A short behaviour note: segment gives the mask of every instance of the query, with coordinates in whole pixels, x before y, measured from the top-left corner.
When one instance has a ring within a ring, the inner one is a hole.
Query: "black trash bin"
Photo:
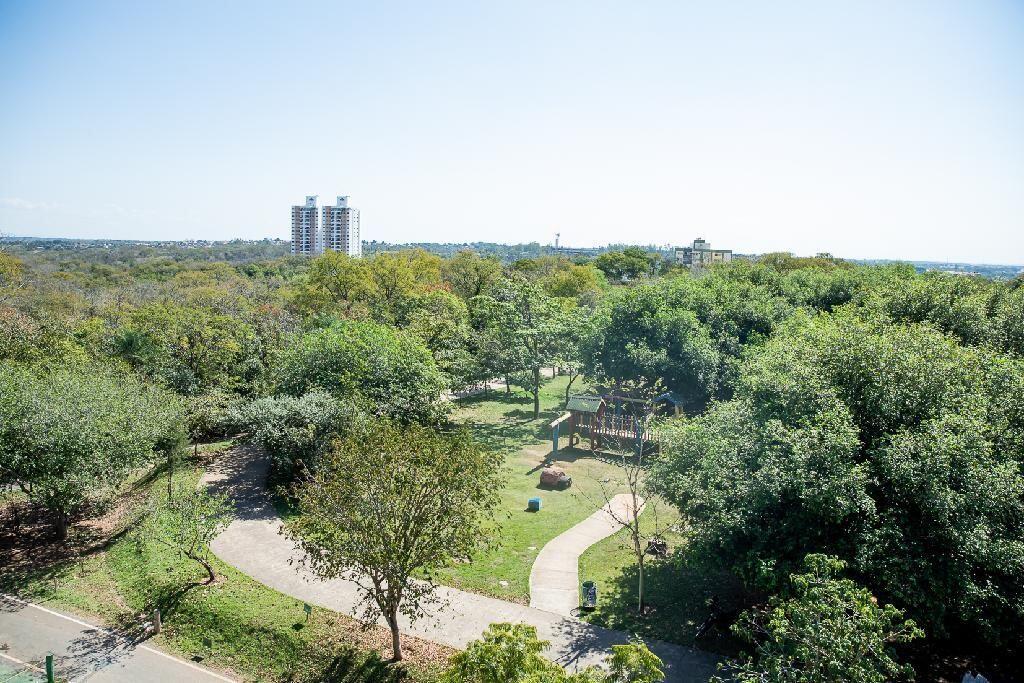
[[[582,607],[584,610],[591,611],[595,609],[597,604],[597,591],[596,584],[592,581],[587,580],[582,583]]]

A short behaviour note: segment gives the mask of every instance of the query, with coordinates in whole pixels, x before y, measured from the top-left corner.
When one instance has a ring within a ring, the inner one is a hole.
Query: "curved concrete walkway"
[[[530,607],[572,617],[573,610],[579,607],[579,558],[586,549],[623,528],[622,522],[629,523],[635,518],[632,496],[628,494],[617,494],[608,503],[589,517],[548,542],[541,550],[532,567],[530,578]],[[644,501],[640,498],[639,507],[643,509]]]
[[[290,540],[280,533],[281,522],[264,489],[270,459],[255,449],[237,448],[225,453],[204,475],[201,481],[213,490],[230,494],[235,502],[237,518],[211,545],[211,549],[222,560],[267,586],[300,600],[349,615],[359,615],[360,597],[355,583],[342,579],[322,580],[297,564],[302,555]],[[600,664],[611,645],[628,642],[628,634],[597,627],[554,613],[441,586],[436,590],[441,602],[428,608],[426,616],[413,623],[401,616],[400,629],[404,633],[460,649],[478,637],[491,622],[527,623],[536,627],[541,638],[550,641],[547,655],[570,670]],[[675,683],[705,682],[714,672],[717,659],[709,653],[658,641],[649,641],[649,646],[665,661],[666,680]]]

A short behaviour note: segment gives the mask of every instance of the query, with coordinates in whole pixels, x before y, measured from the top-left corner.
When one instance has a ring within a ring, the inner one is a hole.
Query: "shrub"
[[[353,402],[340,400],[322,390],[314,390],[299,397],[277,396],[258,399],[232,409],[228,418],[236,429],[248,432],[252,441],[266,449],[272,460],[272,474],[277,480],[290,481],[304,468],[314,470],[321,455],[329,449],[333,440],[347,433],[355,421],[364,419],[365,413]]]

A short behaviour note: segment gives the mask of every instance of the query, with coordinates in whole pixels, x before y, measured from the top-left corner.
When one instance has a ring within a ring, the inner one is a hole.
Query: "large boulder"
[[[556,467],[545,467],[541,473],[540,482],[542,486],[555,488],[558,487],[565,487],[571,484],[571,478],[567,476],[563,469]]]

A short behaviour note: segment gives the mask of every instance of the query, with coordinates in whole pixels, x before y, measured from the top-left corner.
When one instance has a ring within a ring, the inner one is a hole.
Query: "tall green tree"
[[[557,301],[546,295],[542,288],[522,275],[514,274],[496,284],[488,294],[473,299],[473,308],[477,326],[484,341],[483,349],[495,353],[493,357],[485,359],[483,365],[493,367],[500,375],[518,377],[530,392],[533,398],[535,418],[540,414],[540,390],[543,380],[542,369],[553,366],[557,362],[561,335],[565,332],[563,310]]]
[[[372,284],[369,278],[367,262],[337,251],[329,251],[311,261],[305,285],[298,288],[294,298],[301,310],[310,313],[337,313],[344,316],[360,317],[367,314],[366,307],[372,292]]]
[[[592,346],[586,355],[588,375],[617,382],[644,380],[651,385],[661,382],[690,405],[699,407],[709,400],[718,388],[722,369],[721,355],[708,327],[701,322],[692,310],[668,305],[661,291],[653,287],[637,287],[624,292],[611,301],[598,320],[596,333],[591,337]]]
[[[883,683],[900,680],[913,680],[914,673],[911,667],[898,661],[894,647],[921,637],[923,633],[912,620],[904,619],[902,611],[890,605],[880,606],[868,590],[848,579],[838,577],[847,565],[838,558],[812,553],[806,557],[804,572],[791,576],[790,597],[773,597],[767,607],[744,614],[732,629],[736,634],[756,647],[755,653],[727,667],[729,677],[725,680],[749,683],[830,683],[834,681],[848,681],[852,683]]]
[[[90,503],[107,499],[139,467],[162,457],[167,450],[179,447],[184,433],[179,403],[173,395],[137,380],[133,375],[94,365],[60,365],[50,368],[28,368],[0,364],[0,479],[18,486],[33,501],[51,512],[58,538],[65,538],[70,521]]]
[[[414,296],[441,286],[441,278],[440,274],[441,258],[420,249],[414,249],[391,253],[380,253],[367,260],[367,270],[370,286],[370,314],[377,322],[404,325]]]
[[[434,421],[443,416],[444,408],[441,396],[449,381],[439,370],[431,353],[417,337],[387,326],[365,321],[338,321],[329,327],[309,332],[297,339],[280,354],[277,371],[279,391],[292,396],[300,396],[314,389],[321,389],[342,399],[363,398],[366,406],[373,414],[414,421]]]
[[[648,275],[653,275],[657,267],[657,256],[649,254],[639,247],[629,247],[621,251],[612,251],[599,255],[594,261],[594,265],[606,275],[612,282],[620,282],[624,280],[635,280]]]
[[[405,330],[420,339],[431,352],[439,369],[448,377],[452,389],[460,389],[475,381],[488,378],[481,376],[481,369],[471,350],[473,331],[469,324],[468,308],[462,299],[445,290],[433,290],[417,297],[409,313]]]
[[[494,282],[500,278],[502,270],[499,260],[493,257],[484,257],[472,251],[462,250],[441,263],[441,276],[443,280],[457,296],[467,301],[486,292]]]
[[[221,313],[211,307],[173,302],[162,302],[143,306],[131,312],[120,328],[115,331],[110,342],[113,353],[141,371],[183,394],[193,395],[215,387],[233,388],[242,381],[247,353],[255,331],[237,316]]]
[[[388,421],[380,421],[338,442],[332,453],[324,457],[314,475],[295,489],[300,511],[287,531],[304,551],[310,568],[322,577],[346,577],[356,582],[361,592],[367,622],[383,616],[391,631],[394,660],[402,660],[399,614],[413,620],[423,615],[435,592],[431,582],[413,578],[444,566],[455,559],[469,557],[486,542],[485,529],[498,503],[501,483],[500,462],[474,442],[466,430],[446,435],[418,425],[401,426]]]
[[[871,590],[890,598],[935,636],[961,635],[996,648],[1015,649],[1014,625],[1024,619],[1024,588],[1016,579],[1024,568],[1024,453],[1022,449],[1024,374],[1019,360],[961,343],[926,326],[893,325],[847,312],[797,319],[744,363],[734,400],[717,404],[705,414],[669,427],[651,482],[690,519],[694,550],[720,560],[755,584],[767,579],[777,588],[809,552],[828,552],[849,561]]]

